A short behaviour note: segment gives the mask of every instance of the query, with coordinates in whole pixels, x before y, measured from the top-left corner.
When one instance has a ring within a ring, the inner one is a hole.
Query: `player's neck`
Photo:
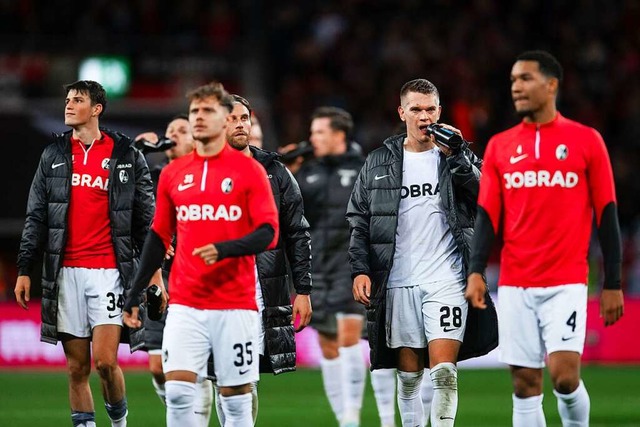
[[[555,104],[548,107],[532,113],[531,115],[524,117],[524,122],[528,123],[537,124],[544,124],[548,123],[552,121],[556,118],[557,110]]]
[[[95,140],[101,138],[101,135],[97,121],[96,123],[87,124],[78,126],[73,128],[73,138],[79,140],[86,145],[90,145]]]
[[[403,143],[404,149],[409,152],[415,152],[417,153],[427,151],[432,149],[436,146],[429,140],[423,142],[409,136],[407,136]]]
[[[209,140],[205,142],[198,140],[196,142],[196,151],[199,156],[203,157],[207,157],[214,156],[218,154],[222,151],[226,144],[226,140],[223,133],[221,136],[214,139]]]

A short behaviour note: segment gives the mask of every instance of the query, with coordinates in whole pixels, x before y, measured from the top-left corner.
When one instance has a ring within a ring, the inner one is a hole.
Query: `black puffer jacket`
[[[291,323],[292,310],[289,286],[290,280],[287,269],[287,258],[289,261],[295,290],[297,294],[311,294],[311,255],[309,225],[305,218],[302,197],[297,182],[283,164],[277,160],[279,155],[250,146],[253,157],[266,169],[279,213],[280,235],[276,248],[257,255],[257,267],[265,308],[262,319],[265,329],[266,346],[265,351],[265,360],[261,361],[261,371],[277,374],[295,370],[296,350],[293,327]]]
[[[42,282],[42,316],[41,341],[55,344],[58,340],[57,326],[58,292],[56,280],[61,267],[67,238],[67,216],[71,190],[72,164],[70,139],[71,131],[54,136],[54,142],[44,149],[30,189],[25,225],[22,235],[18,260],[19,274],[30,276],[40,253],[44,250]],[[123,134],[101,129],[115,141],[111,158],[109,177],[109,212],[111,231],[118,269],[126,291],[130,288],[140,252],[152,219],[155,206],[152,185],[147,164],[142,154],[131,146],[132,140]],[[143,344],[142,330],[133,330],[129,337],[123,332],[123,340],[129,338],[131,350],[136,350]],[[64,163],[63,167],[51,168],[54,163]]]
[[[364,162],[364,158],[355,145],[351,144],[347,152],[337,156],[328,156],[307,161],[296,175],[304,200],[305,214],[310,223],[313,242],[312,250],[313,264],[313,277],[323,281],[350,275],[347,253],[349,238],[349,227],[344,218],[345,209],[358,173]],[[346,292],[352,293],[347,287]]]
[[[351,230],[349,254],[353,277],[362,274],[368,275],[372,282],[371,303],[367,310],[368,329],[371,352],[372,369],[397,367],[395,353],[386,346],[385,332],[386,312],[385,304],[386,284],[392,267],[396,243],[397,215],[401,197],[403,154],[403,142],[406,134],[389,137],[382,147],[374,151],[368,156],[355,184],[347,211],[347,216]],[[481,162],[466,146],[460,153],[447,158],[442,152],[438,172],[441,197],[449,226],[462,257],[466,277],[477,204]],[[497,346],[497,315],[487,293],[488,310],[469,309],[464,340],[459,356],[461,360],[485,354]],[[375,179],[376,176],[388,176],[388,179]]]

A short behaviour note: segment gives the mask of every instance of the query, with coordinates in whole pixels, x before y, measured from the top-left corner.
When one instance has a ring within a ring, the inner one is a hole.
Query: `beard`
[[[240,151],[245,149],[248,145],[248,138],[244,136],[238,137],[233,138],[232,136],[227,138],[227,141],[230,146],[235,149]]]
[[[523,109],[521,110],[515,110],[516,115],[520,118],[522,119],[527,118],[532,118],[535,112],[531,109]]]

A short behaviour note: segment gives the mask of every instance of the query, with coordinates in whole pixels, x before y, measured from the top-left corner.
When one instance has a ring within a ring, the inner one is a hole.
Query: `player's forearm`
[[[140,304],[141,300],[140,293],[149,283],[152,277],[158,270],[163,262],[166,251],[165,245],[159,235],[155,231],[150,230],[147,236],[140,259],[140,264],[134,279],[131,291],[125,303],[124,310],[130,312],[131,308]]]
[[[477,273],[483,274],[486,268],[495,236],[495,232],[490,217],[483,207],[478,206],[474,232],[474,237],[471,246],[471,254],[468,274]]]
[[[230,257],[235,257],[251,255],[255,255],[259,253],[264,252],[272,241],[275,235],[275,231],[271,225],[267,224],[261,224],[256,230],[241,238],[232,240],[215,243],[214,244],[218,252],[218,261]]]
[[[621,289],[621,274],[622,252],[621,236],[617,214],[617,208],[614,202],[610,202],[603,210],[598,228],[598,234],[604,260],[604,268],[605,276],[603,289]]]

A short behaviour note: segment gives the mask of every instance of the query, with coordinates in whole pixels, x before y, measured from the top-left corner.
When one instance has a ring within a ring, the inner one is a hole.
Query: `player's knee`
[[[167,381],[165,385],[166,401],[167,407],[174,409],[181,410],[187,409],[192,407],[194,403],[196,394],[196,384],[184,381]]]
[[[454,363],[447,362],[436,364],[430,371],[430,375],[433,385],[433,390],[442,389],[457,390],[457,369]]]
[[[412,398],[418,395],[420,388],[424,371],[423,370],[416,372],[407,372],[399,371],[397,372],[398,384],[398,393],[399,397],[404,398]]]
[[[88,381],[91,372],[91,368],[90,364],[84,364],[79,362],[73,361],[69,361],[67,365],[68,370],[68,374],[70,381],[75,383]]]
[[[578,376],[568,373],[559,375],[553,379],[554,388],[558,393],[565,394],[570,394],[578,388],[580,380]]]
[[[108,359],[96,358],[94,362],[96,369],[98,373],[101,378],[106,379],[111,378],[114,372],[118,367],[117,360],[113,359]]]

